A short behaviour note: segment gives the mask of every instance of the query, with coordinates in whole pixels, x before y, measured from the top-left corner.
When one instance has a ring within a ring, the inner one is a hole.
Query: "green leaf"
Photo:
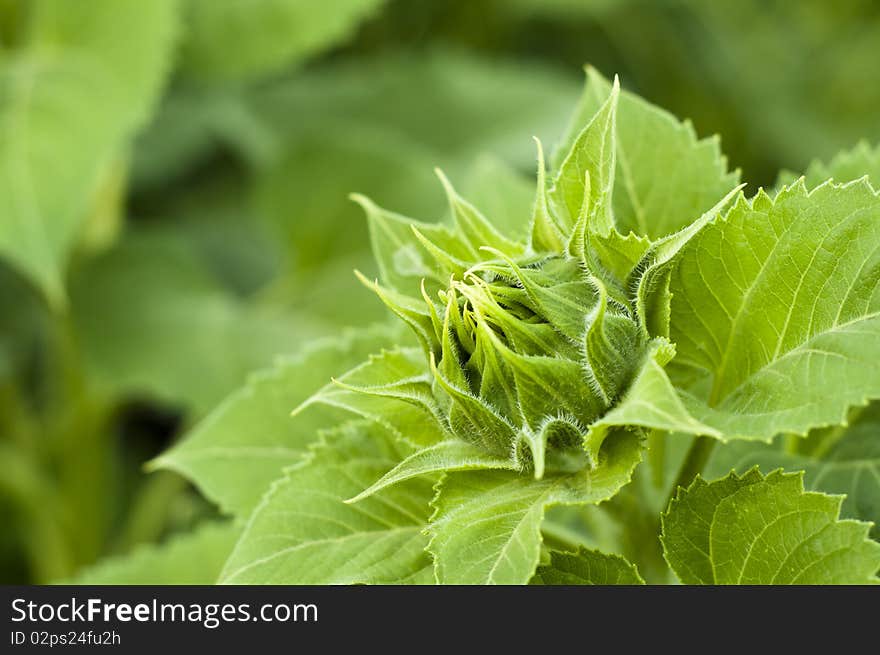
[[[431,482],[424,479],[410,480],[384,490],[356,504],[346,504],[344,500],[357,494],[402,458],[403,454],[388,431],[378,425],[360,422],[349,424],[326,435],[325,442],[315,448],[307,462],[288,469],[285,476],[278,480],[254,512],[221,577],[222,584],[395,584],[405,582],[424,582],[430,561],[424,550],[427,540],[423,533],[428,516]]]
[[[23,6],[14,25],[17,39],[14,47],[0,50],[0,134],[0,254],[36,282],[56,307],[65,304],[64,273],[67,260],[106,165],[146,117],[167,70],[175,23],[175,1],[95,0],[86,5],[62,0],[32,0]]]
[[[410,52],[374,58],[359,57],[306,71],[296,78],[263,88],[256,98],[257,109],[277,130],[303,140],[319,126],[331,126],[342,131],[344,140],[354,147],[353,139],[367,126],[379,129],[395,144],[404,139],[411,144],[420,144],[423,152],[434,153],[434,163],[450,173],[449,156],[464,156],[463,166],[470,166],[477,152],[489,152],[514,164],[532,167],[534,149],[529,137],[535,133],[547,142],[554,137],[578,93],[568,77],[551,67],[518,62],[490,61],[440,49],[421,55]],[[402,212],[423,214],[412,207],[389,203],[385,197],[377,196],[382,205],[400,207]],[[355,191],[373,194],[371,189],[353,187]],[[356,111],[358,126],[352,126],[352,111]],[[290,121],[290,115],[300,116],[302,121]],[[320,134],[321,142],[333,135]]]
[[[807,188],[813,188],[830,179],[839,182],[846,182],[856,180],[866,176],[875,189],[880,189],[880,143],[872,147],[865,141],[860,141],[857,145],[836,155],[827,163],[817,160],[811,162],[804,175]],[[792,184],[796,182],[797,176],[790,173],[781,173],[779,183]]]
[[[803,470],[805,486],[809,490],[846,495],[841,511],[844,517],[874,522],[872,533],[875,537],[880,535],[880,403],[874,401],[866,408],[856,408],[851,414],[848,425],[812,431],[805,441],[804,446],[816,445],[802,454],[785,450],[786,438],[781,436],[771,444],[747,442],[734,442],[717,449],[707,469],[707,476],[723,475],[731,470],[742,472],[754,466],[767,470],[782,468],[789,471]]]
[[[598,551],[581,548],[575,553],[552,551],[550,555],[550,563],[539,567],[529,584],[536,585],[644,585],[645,581],[640,576],[636,567],[621,556],[603,553]]]
[[[716,219],[723,210],[745,185],[741,185],[730,191],[712,207],[686,227],[651,244],[639,265],[634,272],[642,271],[637,280],[629,280],[630,284],[637,284],[636,309],[646,335],[668,337],[669,333],[671,296],[669,288],[671,271],[685,247],[707,225]]]
[[[379,309],[366,293],[340,303],[324,301],[351,287],[337,284],[324,293],[312,290],[330,277],[346,281],[353,267],[375,276],[365,248],[369,243],[368,227],[362,212],[347,196],[354,191],[369,197],[379,205],[429,222],[447,212],[441,188],[431,170],[438,165],[464,190],[467,172],[481,153],[489,152],[518,168],[532,168],[534,153],[529,137],[534,133],[551,139],[578,91],[570,80],[545,67],[511,65],[434,51],[424,56],[405,55],[340,59],[250,91],[243,100],[250,120],[222,123],[234,131],[216,135],[215,142],[237,152],[254,140],[258,141],[244,151],[247,163],[252,161],[251,150],[263,153],[263,143],[269,143],[269,158],[262,158],[256,196],[279,245],[288,250],[290,284],[311,303],[318,299],[325,315],[332,320],[343,314],[347,324],[355,324],[359,308]],[[504,217],[490,212],[482,197],[467,196],[505,236],[513,237],[529,206]],[[172,152],[178,144],[172,135],[154,134],[153,144],[166,143]],[[417,295],[420,277],[432,277],[421,272],[404,288]],[[187,107],[179,109],[178,120],[191,120]],[[222,101],[206,97],[203,102],[214,106]],[[161,168],[168,159],[178,160],[169,155],[155,165]],[[256,140],[252,136],[251,123],[258,125]],[[405,240],[413,239],[412,231],[406,226]],[[397,287],[382,275],[383,285]],[[411,243],[421,253],[421,245],[414,239]]]
[[[207,585],[215,583],[226,560],[241,530],[239,526],[232,523],[205,523],[188,533],[171,537],[167,542],[157,545],[147,545],[138,547],[129,554],[110,558],[80,572],[74,578],[62,583],[84,585]]]
[[[337,0],[331,4],[317,4],[308,0],[253,0],[244,3],[239,0],[186,0],[187,31],[182,54],[182,67],[188,74],[211,80],[237,80],[262,77],[315,55],[352,35],[360,22],[377,13],[385,0]],[[230,56],[230,44],[234,44],[234,56]]]
[[[281,360],[274,367],[253,375],[244,387],[230,396],[188,434],[185,439],[157,459],[153,465],[175,470],[192,480],[207,497],[219,504],[222,509],[237,516],[247,516],[273,481],[281,475],[284,468],[301,460],[310,445],[318,439],[319,431],[335,422],[337,414],[331,411],[311,411],[295,418],[290,417],[293,408],[325,384],[331,375],[354,365],[389,339],[387,326],[377,326],[369,329],[349,332],[340,338],[330,338],[312,343],[297,356]]]
[[[873,372],[880,348],[880,198],[865,182],[839,186],[827,184],[808,193],[802,183],[783,191],[773,200],[761,192],[752,202],[741,198],[723,219],[709,224],[683,248],[671,278],[671,339],[678,345],[673,380],[682,391],[685,406],[696,419],[720,431],[728,438],[768,439],[781,432],[804,434],[812,428],[844,423],[849,408],[880,396],[880,378]],[[705,380],[703,387],[690,386],[694,378]]]
[[[623,235],[631,231],[654,239],[678,231],[708,210],[739,181],[739,172],[727,172],[727,162],[721,153],[718,138],[698,140],[690,122],[682,122],[667,112],[628,92],[621,92],[616,123],[617,163],[613,199],[613,208],[617,228]],[[586,86],[567,133],[553,159],[556,167],[575,139],[576,131],[598,112],[611,90],[611,84],[592,68],[588,68]]]
[[[804,491],[802,474],[785,474],[778,470],[764,477],[755,468],[741,477],[733,473],[721,480],[707,484],[699,475],[686,490],[681,488],[662,517],[662,541],[666,559],[683,583],[690,584],[860,584],[880,582],[874,575],[880,568],[880,544],[868,539],[869,524],[838,519],[842,497]]]
[[[191,416],[201,417],[228,394],[242,385],[250,371],[269,366],[278,354],[295,351],[303,341],[320,333],[321,326],[311,324],[309,317],[264,310],[237,297],[222,286],[192,243],[188,243],[177,229],[153,224],[130,230],[116,246],[104,254],[84,261],[71,275],[70,291],[72,315],[87,371],[96,386],[118,395],[146,397],[179,406]]]
[[[440,583],[459,584],[524,584],[530,580],[539,561],[541,546],[541,525],[546,508],[554,505],[595,504],[610,498],[630,480],[632,472],[641,458],[642,447],[640,437],[634,433],[622,432],[609,440],[595,469],[584,468],[575,472],[548,474],[538,481],[518,473],[501,471],[480,471],[452,473],[445,476],[433,504],[436,510],[429,529],[431,537],[429,549],[434,556],[437,578]]]

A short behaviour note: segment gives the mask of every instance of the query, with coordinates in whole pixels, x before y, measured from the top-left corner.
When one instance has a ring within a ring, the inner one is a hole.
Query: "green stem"
[[[8,497],[12,502],[32,577],[35,582],[44,584],[68,575],[72,569],[66,534],[58,515],[48,509],[55,505],[56,491],[53,484],[45,476],[39,460],[34,459],[33,453],[9,444],[0,443],[0,459],[4,464],[4,474],[0,478],[0,494]]]
[[[857,422],[864,411],[867,409],[868,405],[853,408],[849,413],[847,419],[847,424],[836,426],[827,430],[816,443],[810,445],[812,446],[805,454],[817,459],[825,457],[840,441],[846,434],[850,426]],[[804,442],[804,438],[799,438],[799,441]]]
[[[659,490],[662,489],[665,481],[665,468],[667,453],[667,440],[670,438],[669,433],[661,430],[654,429],[649,432],[647,442],[647,460],[651,467],[651,481],[655,488]]]
[[[126,553],[140,543],[157,541],[169,522],[169,515],[173,506],[173,500],[186,489],[186,480],[175,473],[160,471],[143,481],[137,494],[127,511],[124,525],[112,543],[110,551],[114,553]]]
[[[59,314],[54,317],[48,337],[43,375],[45,382],[38,396],[40,433],[39,452],[34,453],[35,465],[49,476],[50,490],[39,509],[41,515],[35,523],[57,526],[52,537],[59,552],[63,552],[67,570],[58,572],[61,578],[71,574],[77,566],[93,561],[101,551],[108,527],[112,500],[115,496],[113,485],[113,450],[109,447],[112,434],[109,429],[112,408],[109,402],[91,389],[85,374],[78,341],[70,314]]]
[[[542,531],[548,545],[555,547],[559,549],[573,552],[582,547],[590,547],[590,545],[583,535],[571,528],[551,521],[545,520],[542,525]]]
[[[696,438],[690,448],[680,469],[677,477],[671,491],[671,496],[675,495],[679,487],[688,487],[698,474],[702,473],[717,443],[716,439],[711,437],[701,436]]]

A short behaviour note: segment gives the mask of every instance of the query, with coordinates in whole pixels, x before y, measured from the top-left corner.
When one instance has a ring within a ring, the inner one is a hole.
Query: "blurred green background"
[[[182,479],[169,472],[147,474],[143,466],[255,371],[314,337],[382,318],[381,307],[351,276],[353,267],[372,273],[365,221],[346,195],[356,190],[397,211],[427,220],[443,216],[443,193],[431,169],[438,165],[490,215],[507,173],[534,171],[534,134],[550,145],[562,132],[581,86],[583,63],[620,76],[623,85],[695,124],[699,135],[721,134],[723,150],[752,186],[774,184],[779,169],[804,170],[812,158],[826,158],[860,140],[880,140],[880,3],[869,0],[731,1],[647,0],[0,0],[0,554],[0,583],[62,580],[104,555],[124,553],[139,543],[160,541],[215,513]]]

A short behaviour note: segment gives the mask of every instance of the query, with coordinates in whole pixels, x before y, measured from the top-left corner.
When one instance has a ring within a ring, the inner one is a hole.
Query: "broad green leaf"
[[[699,140],[689,122],[681,122],[671,114],[628,92],[621,92],[616,119],[617,167],[614,187],[613,206],[617,230],[624,234],[630,231],[655,239],[677,231],[686,226],[709,209],[740,180],[738,172],[728,172],[726,159],[721,155],[718,138]],[[586,87],[568,129],[553,160],[556,167],[575,140],[576,134],[599,110],[611,91],[611,84],[592,68],[588,68]]]
[[[191,75],[212,80],[237,80],[261,77],[295,64],[330,47],[352,35],[360,22],[378,12],[385,0],[339,0],[326,4],[302,0],[185,0],[186,31],[182,54],[182,69]],[[234,43],[234,56],[229,52]]]
[[[22,6],[13,23],[14,47],[0,49],[0,205],[0,253],[35,282],[56,307],[65,304],[64,272],[69,254],[106,166],[146,117],[167,71],[175,24],[175,1],[95,0],[86,4],[61,0],[31,0]]]
[[[183,176],[201,163],[209,160],[215,149],[221,146],[238,153],[249,163],[260,160],[255,155],[264,151],[265,132],[248,106],[244,91],[239,88],[176,84],[167,90],[148,125],[141,131],[135,141],[131,156],[130,183],[134,192],[155,191]]]
[[[764,477],[755,468],[741,477],[733,473],[720,480],[708,483],[698,476],[686,490],[681,488],[662,517],[662,541],[666,559],[681,581],[687,584],[860,584],[880,582],[875,576],[880,566],[880,544],[868,538],[869,524],[838,518],[842,497],[804,491],[802,474],[785,474],[778,470]]]
[[[578,91],[570,79],[547,67],[492,61],[432,49],[430,53],[335,59],[293,75],[265,80],[256,86],[178,85],[169,90],[154,121],[140,138],[134,153],[134,183],[138,190],[152,189],[181,177],[222,149],[261,169],[258,181],[263,210],[285,236],[298,235],[283,243],[313,265],[338,252],[341,240],[349,250],[364,245],[365,225],[356,225],[361,215],[346,197],[356,191],[409,215],[438,218],[444,209],[442,193],[431,170],[438,165],[455,180],[472,167],[476,157],[488,152],[517,166],[530,167],[535,155],[528,139],[534,133],[548,140],[555,135]],[[324,230],[329,218],[346,226],[345,232]],[[291,216],[310,216],[292,221]]]
[[[96,386],[121,395],[147,397],[178,405],[191,415],[202,416],[229,393],[242,385],[249,372],[269,365],[277,355],[296,351],[303,341],[320,333],[321,325],[311,325],[308,317],[264,310],[237,297],[223,287],[193,244],[182,238],[180,232],[158,225],[134,228],[115,247],[99,257],[90,258],[71,273],[70,292],[73,318],[87,370]]]
[[[451,176],[454,172],[449,165],[449,155],[465,155],[463,166],[470,166],[478,152],[488,152],[516,165],[531,167],[534,160],[534,148],[530,138],[535,133],[547,142],[554,137],[578,94],[569,77],[550,67],[482,59],[439,49],[424,55],[404,54],[344,61],[311,70],[297,77],[262,89],[255,99],[256,110],[285,135],[305,137],[318,126],[332,124],[341,130],[351,123],[352,110],[357,112],[358,124],[351,138],[365,126],[381,127],[394,143],[403,138],[436,154],[432,166],[439,166]],[[376,199],[384,206],[394,206],[409,214],[424,215],[411,207],[392,204],[380,196]],[[374,196],[368,188],[347,188]],[[291,114],[302,117],[303,121],[290,121]]]
[[[410,480],[380,492],[356,504],[346,504],[344,500],[358,494],[403,456],[392,435],[377,424],[350,423],[326,435],[325,442],[315,448],[306,462],[288,469],[284,477],[277,481],[254,512],[221,577],[221,582],[228,584],[336,584],[425,582],[425,570],[431,561],[424,550],[427,540],[423,533],[428,517],[431,481],[423,478]]]
[[[850,407],[880,396],[880,377],[873,372],[880,350],[880,198],[867,184],[862,182],[839,186],[826,184],[808,193],[802,183],[783,191],[773,200],[761,192],[752,202],[740,198],[724,218],[709,224],[683,248],[672,276],[671,340],[678,346],[673,381],[682,390],[703,373],[705,384],[682,392],[684,403],[694,418],[722,432],[726,438],[768,439],[781,432],[804,434],[812,428],[843,423]]]
[[[551,552],[549,564],[539,566],[530,584],[537,585],[639,585],[645,584],[636,567],[621,556],[603,553],[598,551],[582,548],[573,553],[555,551]]]
[[[231,523],[206,523],[185,534],[174,536],[163,544],[140,546],[127,555],[112,557],[82,571],[64,584],[95,585],[209,585],[215,583],[241,531],[241,527]]]
[[[584,468],[576,472],[547,474],[539,481],[520,473],[500,471],[481,471],[450,473],[443,480],[433,504],[436,510],[429,529],[431,537],[429,549],[434,556],[437,578],[440,583],[459,584],[524,584],[530,580],[539,561],[542,540],[541,525],[546,508],[556,505],[595,504],[608,499],[627,483],[641,458],[642,444],[639,436],[630,432],[620,432],[609,439],[596,468]]]
[[[829,180],[841,183],[852,181],[868,176],[869,181],[875,189],[880,189],[880,143],[872,147],[865,141],[860,141],[857,145],[836,155],[828,163],[818,160],[813,160],[804,174],[806,184],[808,188],[813,188]],[[780,184],[792,184],[796,182],[797,178],[796,174],[784,172],[780,176]]]
[[[642,271],[637,280],[629,280],[630,284],[637,284],[636,309],[646,335],[668,337],[670,320],[670,274],[684,248],[707,225],[716,219],[723,210],[745,185],[741,185],[730,191],[713,206],[698,218],[682,229],[658,240],[651,244],[640,264],[634,272]]]
[[[771,444],[747,442],[734,442],[717,449],[707,469],[707,476],[723,475],[732,470],[742,472],[754,466],[767,470],[782,468],[788,471],[803,470],[805,486],[809,490],[846,495],[841,510],[844,517],[874,522],[873,535],[880,535],[880,403],[875,401],[866,408],[856,408],[851,413],[849,425],[823,429],[810,432],[805,444],[815,444],[819,449],[810,449],[804,455],[786,450],[786,438],[780,437]]]
[[[352,331],[339,338],[328,338],[312,343],[295,356],[282,359],[273,367],[252,375],[245,386],[231,395],[200,423],[179,443],[155,461],[154,466],[172,469],[191,479],[209,499],[213,500],[225,511],[240,517],[247,516],[274,480],[280,476],[285,468],[301,460],[310,445],[318,439],[320,430],[333,426],[337,415],[330,411],[310,411],[291,418],[291,410],[323,386],[333,374],[343,372],[386,343],[389,330],[383,325],[365,330]]]

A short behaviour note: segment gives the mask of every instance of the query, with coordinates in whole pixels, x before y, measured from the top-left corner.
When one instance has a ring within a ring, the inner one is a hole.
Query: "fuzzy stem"
[[[702,436],[696,438],[691,446],[681,467],[678,475],[670,493],[673,497],[680,486],[687,487],[694,479],[699,474],[703,471],[717,443],[716,439],[712,437]]]

